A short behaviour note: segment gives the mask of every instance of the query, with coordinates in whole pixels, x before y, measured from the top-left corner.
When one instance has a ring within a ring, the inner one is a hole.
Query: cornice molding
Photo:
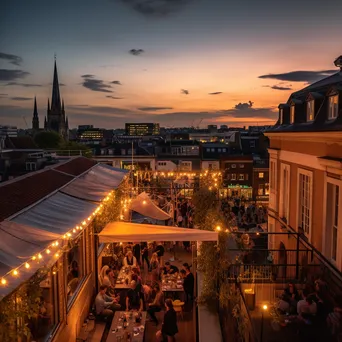
[[[273,138],[281,138],[282,140],[297,141],[319,142],[330,143],[342,144],[342,131],[327,131],[323,132],[268,132],[264,133],[266,137]]]

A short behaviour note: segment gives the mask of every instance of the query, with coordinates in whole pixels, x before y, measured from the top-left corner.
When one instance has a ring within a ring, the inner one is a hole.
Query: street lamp
[[[263,305],[262,310],[261,325],[260,338],[260,342],[264,341],[263,340],[263,334],[264,318],[264,312],[267,311],[268,307],[267,305]]]

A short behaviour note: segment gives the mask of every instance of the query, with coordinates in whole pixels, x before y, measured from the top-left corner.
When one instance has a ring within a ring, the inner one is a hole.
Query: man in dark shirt
[[[170,262],[166,262],[164,267],[162,269],[163,274],[174,274],[179,273],[179,269],[175,266],[170,264]]]
[[[137,242],[136,242],[133,247],[133,254],[137,260],[138,265],[140,266],[141,264],[141,248],[139,243]]]
[[[155,250],[156,254],[157,253],[159,261],[160,266],[164,265],[163,264],[163,257],[165,252],[164,245],[163,247],[162,242],[159,242]]]
[[[131,284],[131,288],[128,290],[126,300],[126,311],[133,310],[143,311],[143,302],[141,294],[137,289],[137,285],[136,281],[132,280],[130,286]]]

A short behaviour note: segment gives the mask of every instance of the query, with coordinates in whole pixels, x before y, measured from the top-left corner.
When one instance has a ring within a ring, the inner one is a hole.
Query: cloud
[[[219,95],[223,93],[221,92],[211,92],[213,93],[209,93],[209,95]]]
[[[4,69],[0,69],[0,81],[13,81],[17,79],[21,79],[24,78],[30,74],[31,73],[21,70],[16,70]]]
[[[186,4],[190,2],[190,0],[122,0],[125,4],[129,5],[132,9],[141,14],[146,16],[153,17],[164,17],[176,12],[182,9]]]
[[[26,97],[12,97],[9,99],[17,101],[26,101],[31,100],[34,98]]]
[[[181,94],[188,95],[189,95],[190,92],[189,91],[185,89],[181,89]]]
[[[262,75],[257,78],[266,79],[275,79],[283,81],[302,82],[313,82],[321,79],[337,72],[337,70],[324,70],[320,71],[293,71],[285,73],[277,74],[272,74]]]
[[[270,89],[284,91],[293,90],[291,86],[293,85],[284,86],[280,85],[275,85],[271,86],[269,85],[265,85],[262,87],[272,88]]]
[[[122,85],[120,81],[116,80],[109,83],[117,85]]]
[[[42,85],[40,84],[23,83],[14,82],[10,82],[5,85],[6,86],[15,86],[30,87],[42,87]]]
[[[106,98],[117,99],[124,99],[121,97],[117,97],[109,95],[107,95]]]
[[[141,54],[145,52],[143,49],[132,49],[128,52],[131,54],[135,56],[141,55]]]
[[[152,112],[156,111],[165,110],[170,110],[174,108],[170,107],[141,107],[139,108],[138,109],[138,110],[143,111],[152,111]]]
[[[8,54],[0,52],[0,59],[5,60],[14,65],[19,66],[22,62],[23,61],[21,57],[16,55]]]
[[[82,85],[86,88],[93,91],[100,92],[108,93],[112,93],[114,91],[108,90],[112,87],[108,84],[105,84],[103,80],[95,79],[94,77],[96,76],[88,74],[87,74],[81,76],[84,80],[83,79]]]
[[[241,103],[241,102],[234,106],[236,107],[233,107],[237,110],[244,110],[252,108],[252,107],[254,103],[255,102],[249,101],[245,103]]]

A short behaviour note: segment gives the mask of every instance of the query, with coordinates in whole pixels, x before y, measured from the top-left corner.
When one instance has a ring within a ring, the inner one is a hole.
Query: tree
[[[55,132],[50,132],[45,131],[37,133],[34,137],[34,140],[38,147],[44,149],[58,149],[62,139],[59,134]]]

